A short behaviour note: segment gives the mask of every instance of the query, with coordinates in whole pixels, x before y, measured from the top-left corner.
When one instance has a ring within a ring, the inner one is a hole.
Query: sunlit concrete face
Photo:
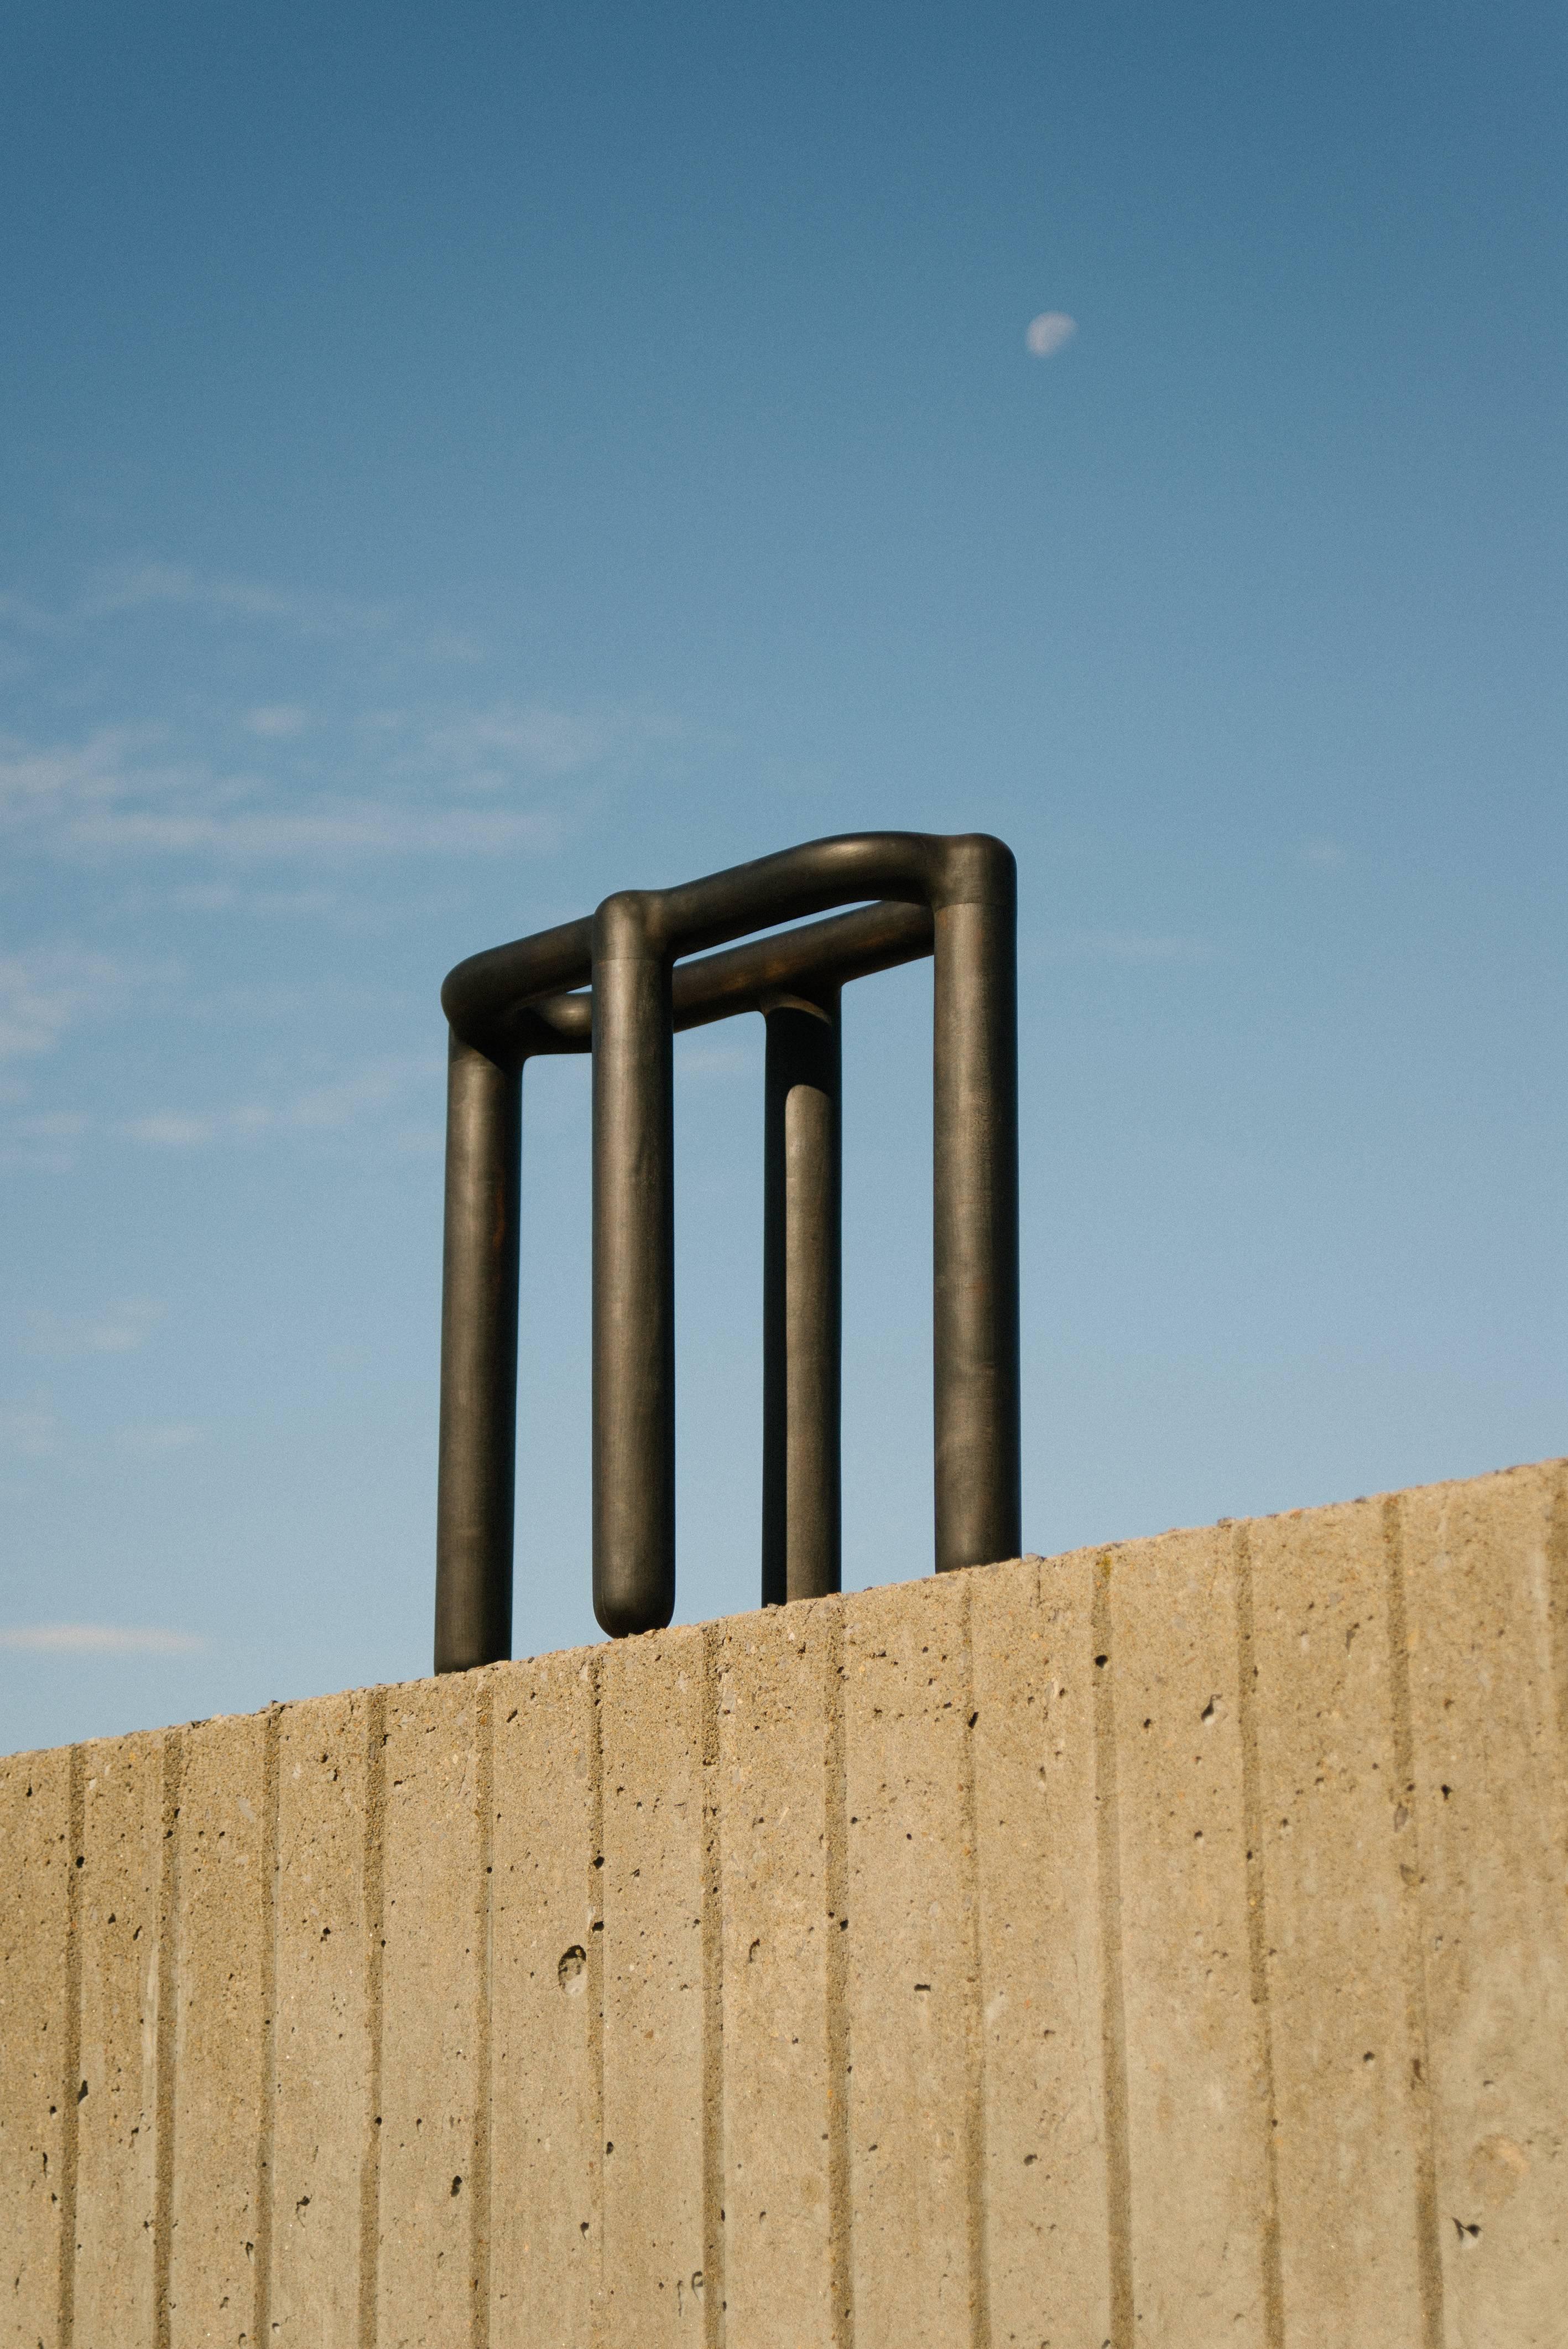
[[[297,2342],[335,2349],[458,2345],[1037,2344],[1556,2344],[1568,2291],[1562,2116],[1568,2108],[1568,1981],[1563,1909],[1568,1712],[1568,1467],[1559,1463],[1380,1499],[892,1586],[581,1651],[0,1763],[0,2345]]]

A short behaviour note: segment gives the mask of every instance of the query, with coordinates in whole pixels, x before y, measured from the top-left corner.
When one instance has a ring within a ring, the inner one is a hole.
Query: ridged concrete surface
[[[317,2349],[914,2348],[1120,2349],[1558,2349],[1568,2337],[1568,1467],[1553,1463],[1461,1485],[922,1581],[594,1650],[0,1763],[0,2344],[15,2349],[296,2344]]]

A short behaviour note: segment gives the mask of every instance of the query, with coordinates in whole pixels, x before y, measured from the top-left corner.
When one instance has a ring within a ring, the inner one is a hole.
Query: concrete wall
[[[1561,1464],[1369,1502],[915,1582],[439,1682],[370,1691],[0,1764],[0,2344],[6,2349],[183,2349],[191,2344],[657,2349],[913,2349],[915,2344],[1191,2349],[1527,2349],[1568,2339],[1568,2002],[1564,1903],[1568,1639],[1568,1470]]]

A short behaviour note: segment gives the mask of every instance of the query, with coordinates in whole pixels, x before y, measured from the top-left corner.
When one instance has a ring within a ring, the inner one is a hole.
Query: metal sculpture
[[[882,833],[823,839],[668,890],[617,892],[588,917],[471,957],[449,974],[441,994],[449,1030],[435,1670],[462,1670],[510,1655],[515,1472],[521,1078],[531,1056],[593,1051],[593,1571],[595,1616],[614,1637],[663,1627],[675,1605],[674,1288],[672,1034],[751,1009],[766,1016],[763,1603],[839,1588],[840,991],[852,978],[934,954],[935,1565],[938,1571],[1015,1556],[1019,1548],[1016,871],[1011,851],[991,836]],[[803,926],[715,954],[758,927],[790,922]],[[823,922],[805,918],[865,899],[881,901]]]

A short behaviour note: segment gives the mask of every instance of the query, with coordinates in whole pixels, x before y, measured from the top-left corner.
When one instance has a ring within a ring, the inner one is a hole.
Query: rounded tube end
[[[674,1612],[673,1595],[668,1603],[649,1608],[595,1595],[594,1614],[603,1630],[612,1639],[622,1639],[667,1628]]]

